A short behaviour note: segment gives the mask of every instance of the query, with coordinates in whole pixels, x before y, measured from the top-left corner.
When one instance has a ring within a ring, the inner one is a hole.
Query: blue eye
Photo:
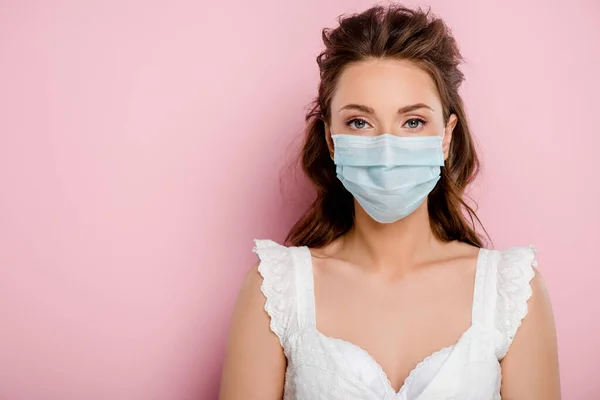
[[[371,126],[370,125],[366,120],[360,118],[356,118],[349,120],[346,124],[354,129],[361,130],[363,129],[367,126]]]
[[[413,118],[406,121],[405,125],[408,125],[408,128],[411,129],[418,129],[427,123],[426,122],[426,121],[420,118]]]

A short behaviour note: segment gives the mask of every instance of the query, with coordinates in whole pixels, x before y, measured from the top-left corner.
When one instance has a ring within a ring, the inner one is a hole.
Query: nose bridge
[[[401,134],[401,130],[398,124],[398,117],[397,110],[394,106],[380,100],[379,102],[375,101],[368,102],[373,109],[373,113],[370,118],[374,126],[370,133],[370,136],[379,136],[386,133],[394,135],[398,135]]]
[[[382,148],[382,149],[381,153],[382,163],[386,168],[391,168],[394,164],[394,155],[393,148],[388,140],[387,140]]]
[[[400,135],[401,133],[400,127],[398,123],[398,115],[394,113],[387,113],[379,118],[379,125],[377,131],[377,135],[381,135],[386,133],[394,135]]]
[[[376,135],[379,136],[385,134],[389,134],[395,136],[407,136],[408,134],[402,127],[401,121],[398,119],[393,119],[389,116],[387,120],[382,120],[376,130]]]

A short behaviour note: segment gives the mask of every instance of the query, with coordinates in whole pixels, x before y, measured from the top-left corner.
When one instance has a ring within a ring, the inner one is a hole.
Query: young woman
[[[449,399],[472,400],[503,399],[549,400],[560,398],[556,337],[550,302],[531,247],[515,247],[502,251],[486,249],[472,222],[477,218],[463,199],[464,190],[477,174],[478,161],[458,87],[464,79],[459,67],[461,54],[445,23],[426,12],[396,6],[378,7],[340,19],[340,27],[322,32],[325,49],[317,58],[321,79],[318,96],[307,118],[306,137],[301,157],[304,170],[317,189],[317,199],[289,233],[286,247],[269,240],[257,240],[254,249],[261,261],[246,277],[234,313],[221,387],[221,399],[420,399]]]

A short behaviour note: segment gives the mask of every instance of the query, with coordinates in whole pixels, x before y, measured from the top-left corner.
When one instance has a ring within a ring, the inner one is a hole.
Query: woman
[[[485,249],[472,221],[478,219],[463,199],[465,189],[477,173],[478,161],[458,88],[464,78],[458,67],[462,57],[445,23],[426,12],[396,6],[378,7],[341,19],[339,28],[323,31],[325,49],[317,59],[321,75],[318,97],[307,117],[306,137],[301,157],[304,170],[317,189],[317,199],[289,233],[286,247],[269,240],[257,240],[254,249],[261,261],[246,277],[234,312],[221,389],[221,399],[476,399],[560,399],[556,338],[553,317],[545,285],[535,266],[534,248],[516,247],[503,251]]]

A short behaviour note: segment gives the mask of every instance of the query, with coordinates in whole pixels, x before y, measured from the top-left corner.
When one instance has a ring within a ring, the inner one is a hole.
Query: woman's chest
[[[408,374],[406,379],[400,387],[394,388],[383,369],[366,351],[351,343],[341,340],[326,337],[317,333],[313,335],[297,336],[294,351],[288,353],[288,367],[286,377],[286,399],[394,399],[409,400],[446,399],[477,400],[497,399],[500,385],[500,366],[494,355],[490,340],[486,340],[485,336],[476,335],[477,327],[466,332],[456,344],[439,350],[422,359]]]
[[[356,284],[339,279],[334,281],[321,280],[322,284],[315,287],[316,330],[328,338],[340,338],[337,343],[348,342],[354,344],[369,354],[386,373],[393,388],[397,390],[419,362],[436,351],[455,344],[471,324],[472,289],[465,288],[466,295],[460,295],[461,290],[454,285],[454,293],[450,289],[448,284],[426,283],[410,281],[405,284],[391,285],[378,285],[367,282]]]

